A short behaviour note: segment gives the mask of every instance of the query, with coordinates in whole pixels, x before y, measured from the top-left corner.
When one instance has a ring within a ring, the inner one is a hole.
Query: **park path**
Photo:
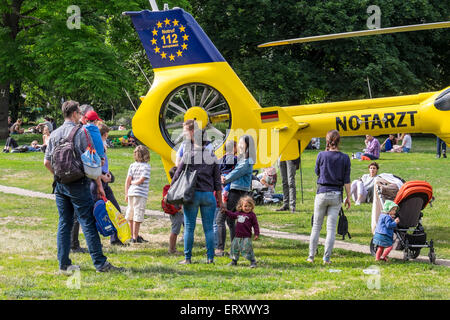
[[[0,192],[24,196],[42,198],[54,200],[55,196],[52,194],[43,193],[20,188],[0,185]],[[269,237],[294,240],[300,241],[305,243],[309,243],[309,235],[304,235],[285,232],[272,230],[264,228],[260,228],[260,234]],[[363,245],[337,240],[335,242],[334,248],[342,249],[366,254],[370,254],[370,249],[368,245]],[[146,209],[146,216],[152,217],[163,218],[169,220],[169,216],[161,211]],[[391,251],[389,257],[397,259],[403,259],[403,251]],[[446,259],[436,259],[436,265],[441,265],[450,267],[450,260]],[[429,259],[428,256],[420,256],[413,261],[417,261],[429,263]],[[320,238],[319,243],[324,246],[325,240],[326,239]],[[126,211],[126,207],[121,206],[122,213]],[[200,224],[202,219],[197,219]],[[426,248],[424,251],[428,252]]]

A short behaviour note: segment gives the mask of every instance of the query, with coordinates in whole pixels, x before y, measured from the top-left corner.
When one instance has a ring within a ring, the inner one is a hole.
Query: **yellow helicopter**
[[[450,87],[439,91],[392,97],[281,107],[261,107],[192,16],[180,8],[160,11],[153,7],[153,11],[127,12],[122,14],[130,16],[154,70],[154,81],[146,96],[141,98],[142,102],[132,121],[133,133],[139,140],[161,156],[166,174],[175,164],[175,154],[183,139],[183,122],[194,118],[211,140],[217,156],[222,157],[225,141],[250,133],[255,140],[257,149],[255,168],[269,167],[281,156],[281,160],[292,160],[298,158],[313,137],[324,137],[329,130],[337,129],[343,137],[369,134],[374,136],[393,133],[433,133],[450,145]],[[270,42],[260,47],[370,35],[450,27],[450,22],[436,23],[362,31]]]

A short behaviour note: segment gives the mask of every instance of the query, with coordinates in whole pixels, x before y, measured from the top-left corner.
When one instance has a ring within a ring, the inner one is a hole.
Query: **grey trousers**
[[[218,238],[217,249],[224,250],[225,246],[226,238],[226,230],[225,221],[228,226],[230,231],[230,238],[232,242],[235,236],[235,220],[231,218],[224,214],[218,213],[216,218]],[[236,211],[236,206],[240,198],[248,194],[248,192],[240,190],[231,189],[229,193],[229,197],[227,203],[227,209],[231,211]]]
[[[294,161],[290,160],[285,161],[280,161],[280,170],[282,179],[283,193],[283,207],[289,207],[294,210],[296,206],[296,184],[295,180],[296,168]]]
[[[327,215],[327,232],[325,244],[325,250],[323,260],[329,262],[334,245],[336,232],[336,228],[339,212],[342,205],[342,198],[340,192],[328,192],[324,193],[316,194],[314,208],[314,216],[312,229],[310,238],[309,251],[309,258],[314,259],[324,218]]]

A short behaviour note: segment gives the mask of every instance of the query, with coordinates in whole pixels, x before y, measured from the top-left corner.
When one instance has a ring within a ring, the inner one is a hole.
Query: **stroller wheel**
[[[413,259],[415,259],[419,256],[420,252],[421,249],[419,248],[415,249],[409,249],[409,257]]]
[[[370,243],[370,252],[372,256],[375,256],[378,248],[378,245],[375,245],[373,242],[373,237]]]

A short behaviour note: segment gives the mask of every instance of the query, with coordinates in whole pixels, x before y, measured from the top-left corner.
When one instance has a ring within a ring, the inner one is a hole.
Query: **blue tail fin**
[[[214,62],[224,62],[225,60],[199,25],[192,16],[181,9],[173,9],[165,11],[152,11],[146,10],[138,12],[124,12],[124,14],[130,16],[137,32],[146,51],[148,57],[153,68],[159,68],[192,64]]]

